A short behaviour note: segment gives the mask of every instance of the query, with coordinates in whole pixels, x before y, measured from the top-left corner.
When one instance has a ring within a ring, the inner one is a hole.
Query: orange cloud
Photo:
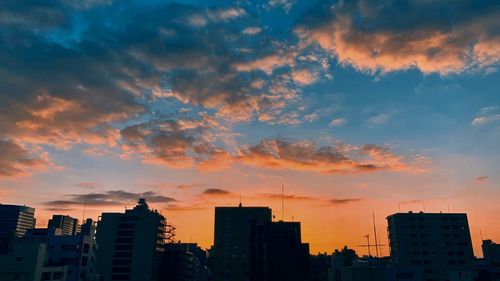
[[[258,144],[254,146],[242,149],[236,159],[245,164],[263,167],[295,170],[304,171],[312,171],[322,173],[350,173],[367,172],[381,170],[408,171],[416,171],[417,167],[412,164],[403,161],[403,157],[395,155],[386,148],[379,147],[374,145],[366,145],[361,147],[347,146],[319,146],[315,143],[310,141],[290,141],[278,139],[264,139]]]
[[[431,1],[427,2],[407,4],[413,6],[402,11],[398,10],[398,6],[390,4],[382,5],[376,2],[372,3],[360,0],[347,3],[339,3],[326,9],[327,14],[320,17],[308,16],[306,21],[295,29],[295,33],[307,44],[315,42],[325,50],[334,54],[337,58],[340,64],[351,66],[361,71],[373,73],[379,72],[384,73],[416,68],[425,73],[439,73],[443,75],[462,72],[479,67],[484,68],[495,65],[500,61],[500,36],[491,31],[499,29],[498,14],[493,9],[486,11],[471,11],[471,17],[461,18],[459,13],[454,19],[453,26],[448,22],[444,22],[441,14],[428,13],[429,10],[440,10],[446,4]],[[458,10],[467,9],[467,4],[457,3],[454,8]],[[422,18],[421,14],[428,14]]]
[[[45,169],[53,165],[45,154],[39,154],[26,148],[15,142],[10,140],[0,140],[0,178],[5,177],[12,177],[25,176],[30,174],[30,171],[35,170]]]

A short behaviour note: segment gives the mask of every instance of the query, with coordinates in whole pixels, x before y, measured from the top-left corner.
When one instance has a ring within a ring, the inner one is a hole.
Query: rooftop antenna
[[[284,221],[284,187],[283,183],[281,187],[282,191],[282,221]]]
[[[375,242],[376,256],[379,257],[378,246],[379,246],[378,244],[380,243],[378,243],[376,227],[375,220],[374,211],[372,211],[372,217],[374,233]]]
[[[371,246],[369,237],[371,236],[368,234],[364,236],[364,238],[365,236],[367,240],[367,244],[365,245],[358,245],[361,247],[367,247],[368,249],[368,257],[371,257],[371,252],[370,248]]]
[[[448,202],[447,205],[448,213],[450,213],[450,206]]]
[[[242,197],[240,192],[239,201],[239,207],[242,207]]]
[[[398,203],[398,209],[400,213],[401,211],[401,203]]]

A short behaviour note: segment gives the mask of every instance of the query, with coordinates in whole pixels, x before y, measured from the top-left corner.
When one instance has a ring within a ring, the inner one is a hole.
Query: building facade
[[[182,243],[170,243],[165,245],[164,256],[162,270],[162,280],[167,281],[208,281],[208,270],[207,265],[206,252],[199,247],[196,243]]]
[[[130,210],[126,210],[125,213],[103,213],[97,224],[96,235],[96,240],[98,247],[96,255],[97,261],[97,271],[100,276],[102,281],[123,280],[138,281],[156,281],[161,279],[161,260],[163,256],[165,235],[166,219],[156,211],[151,210],[144,199],[140,199],[137,206]]]
[[[388,230],[390,246],[390,255],[393,263],[398,266],[415,266],[423,268],[424,281],[448,281],[457,276],[473,276],[469,273],[474,269],[474,258],[470,233],[468,222],[466,214],[438,213],[398,213],[387,217],[388,223]]]
[[[64,235],[75,235],[80,232],[80,226],[78,222],[78,219],[65,215],[53,215],[51,219],[48,222],[47,228],[57,228],[61,229],[61,234]]]
[[[60,228],[37,228],[28,231],[25,237],[26,240],[37,240],[47,245],[47,251],[46,256],[48,265],[57,266],[67,266],[67,281],[88,281],[97,279],[96,266],[96,257],[95,255],[97,247],[95,236],[91,233],[79,233],[75,235],[63,235]],[[84,225],[84,227],[88,228],[95,224],[91,219],[88,219]]]
[[[280,221],[276,222],[257,223],[252,226],[251,251],[251,281],[309,281],[311,276],[310,271],[310,263],[309,244],[301,242],[301,227],[299,222],[286,222]]]
[[[23,237],[27,230],[35,227],[36,221],[34,215],[36,209],[29,207],[25,206],[11,205],[0,204],[0,254],[6,253],[9,246],[9,240],[13,237]]]
[[[240,207],[215,207],[215,214],[214,244],[210,252],[210,256],[213,278],[214,281],[250,281],[250,245],[251,223],[260,223],[271,222],[272,218],[271,208],[265,207],[242,207],[240,203]]]
[[[67,266],[63,265],[58,265],[52,266],[47,264],[47,245],[40,240],[20,238],[13,238],[10,243],[8,253],[6,254],[0,255],[0,281],[67,281]]]

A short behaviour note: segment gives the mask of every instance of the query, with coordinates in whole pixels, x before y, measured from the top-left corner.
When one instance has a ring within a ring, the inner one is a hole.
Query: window
[[[16,262],[22,262],[23,261],[23,257],[16,257]]]
[[[88,257],[84,256],[83,258],[82,256],[81,265],[83,266],[87,266],[88,261]]]

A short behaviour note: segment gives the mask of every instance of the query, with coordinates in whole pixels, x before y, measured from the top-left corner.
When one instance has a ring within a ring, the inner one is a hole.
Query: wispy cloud
[[[43,204],[52,208],[69,208],[73,206],[80,206],[84,204],[94,207],[117,206],[121,206],[128,203],[133,203],[140,198],[144,198],[151,203],[170,203],[178,201],[173,198],[164,196],[151,191],[148,191],[140,193],[134,193],[121,190],[114,190],[101,193],[73,194],[66,195],[67,200],[55,200],[44,202]]]
[[[329,124],[329,126],[336,127],[345,125],[347,122],[348,121],[344,118],[335,118],[337,119],[333,119]]]
[[[476,116],[471,123],[471,125],[476,126],[486,125],[486,124],[495,122],[500,120],[500,110],[498,106],[487,106],[489,107],[484,107],[480,109]]]
[[[476,183],[483,183],[488,181],[489,177],[487,176],[476,176],[475,179]]]

